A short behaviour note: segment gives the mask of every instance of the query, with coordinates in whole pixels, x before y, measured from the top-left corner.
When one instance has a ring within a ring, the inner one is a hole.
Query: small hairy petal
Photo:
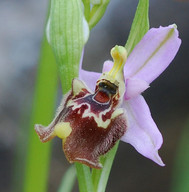
[[[129,143],[140,153],[144,156],[152,160],[158,164],[162,166],[164,166],[164,164],[158,154],[158,150],[161,146],[163,141],[162,136],[157,127],[151,116],[151,114],[148,106],[143,97],[140,95],[128,101],[124,101],[123,103],[123,107],[125,108],[127,112],[128,122],[128,127],[126,132],[124,135],[121,139],[123,141]]]
[[[90,88],[90,90],[94,91],[97,80],[100,78],[101,74],[101,73],[94,72],[88,71],[81,69],[80,68],[79,79],[83,81],[84,81],[88,88]]]
[[[108,60],[104,62],[103,67],[102,73],[103,72],[107,72],[111,70],[113,66],[114,62],[113,64],[113,61]]]
[[[139,95],[149,87],[149,84],[145,81],[138,79],[128,78],[130,79],[126,79],[126,90],[124,98],[127,100],[128,100],[135,97]]]
[[[176,28],[176,25],[171,25],[167,27],[165,27],[153,28],[149,30],[143,38],[137,45],[129,56],[124,68],[124,73],[126,78],[131,77],[144,80],[145,81],[150,84],[153,80],[157,78],[167,67],[173,59],[175,56],[180,46],[181,42],[181,41],[178,37],[178,32]]]

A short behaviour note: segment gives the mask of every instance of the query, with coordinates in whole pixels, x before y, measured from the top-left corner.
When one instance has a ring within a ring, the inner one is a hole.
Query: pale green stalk
[[[79,187],[79,191],[82,192],[95,192],[94,189],[91,177],[91,173],[89,167],[80,163],[75,163],[75,165],[77,172],[77,176]]]
[[[73,188],[76,178],[76,171],[74,166],[72,166],[74,165],[70,166],[64,175],[62,179],[61,184],[58,190],[58,192],[71,192]]]
[[[105,156],[101,157],[101,162],[103,166],[103,168],[101,169],[93,169],[92,172],[92,178],[94,187],[94,191],[97,192],[104,192],[106,189],[106,187],[108,180],[111,169],[115,156],[116,153],[119,145],[119,142],[116,143],[116,144]]]

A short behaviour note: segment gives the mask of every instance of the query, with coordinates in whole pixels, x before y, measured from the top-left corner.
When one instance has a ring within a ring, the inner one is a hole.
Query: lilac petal
[[[113,66],[114,62],[113,64],[113,61],[108,60],[104,62],[102,72],[107,72],[111,70]]]
[[[158,150],[161,146],[163,141],[162,136],[157,127],[151,116],[151,114],[148,106],[144,99],[141,95],[138,96],[128,101],[124,101],[123,106],[126,110],[127,111],[128,125],[127,131],[121,139],[123,141],[129,143],[140,153],[144,156],[152,160],[158,164],[162,166],[164,166],[164,164],[158,154]]]
[[[126,90],[124,98],[127,100],[135,97],[139,95],[148,88],[149,88],[149,84],[145,81],[138,79],[128,78],[130,79],[126,79]]]
[[[83,81],[84,81],[88,88],[90,88],[93,92],[95,89],[96,81],[100,78],[101,74],[101,73],[94,72],[88,71],[82,69],[82,64],[83,60],[84,50],[83,50],[80,61],[79,72],[79,79]]]
[[[149,30],[143,38],[137,45],[132,52],[128,58],[128,59],[124,68],[124,73],[126,77],[133,77],[139,79],[141,79],[149,83],[150,83],[160,75],[167,67],[173,59],[175,56],[180,46],[181,42],[181,41],[178,37],[178,30],[176,29],[176,25],[171,25],[167,27],[165,27],[153,28]]]

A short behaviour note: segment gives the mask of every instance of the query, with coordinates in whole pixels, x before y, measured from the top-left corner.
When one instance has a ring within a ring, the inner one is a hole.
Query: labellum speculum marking
[[[55,118],[49,126],[45,127],[41,125],[35,125],[35,129],[42,142],[46,142],[56,136],[60,137],[63,141],[63,150],[69,162],[80,162],[94,168],[102,168],[98,158],[108,152],[123,135],[125,133],[127,125],[125,111],[119,107],[124,93],[125,87],[122,69],[126,60],[126,51],[124,47],[117,46],[112,49],[111,53],[114,60],[114,65],[111,71],[103,74],[96,84],[96,88],[93,94],[82,81],[78,79],[74,79],[72,82],[72,90],[64,97],[57,114]]]

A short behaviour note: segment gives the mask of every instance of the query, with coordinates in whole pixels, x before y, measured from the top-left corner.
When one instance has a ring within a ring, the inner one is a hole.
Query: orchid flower
[[[115,144],[120,139],[125,142],[130,143],[138,152],[162,166],[164,165],[158,153],[163,141],[162,136],[151,116],[150,110],[141,93],[147,89],[150,83],[158,77],[168,66],[175,56],[180,46],[181,41],[178,37],[178,32],[175,24],[170,26],[150,29],[127,58],[127,52],[125,48],[121,46],[116,46],[111,50],[111,54],[114,61],[105,61],[103,68],[103,73],[90,72],[83,70],[80,63],[79,79],[74,79],[72,83],[72,88],[63,98],[62,102],[54,119],[50,125],[46,127],[39,125],[35,125],[35,130],[43,143],[57,136],[63,140],[63,149],[69,162],[81,162],[93,168],[102,168],[98,158],[109,151]]]

